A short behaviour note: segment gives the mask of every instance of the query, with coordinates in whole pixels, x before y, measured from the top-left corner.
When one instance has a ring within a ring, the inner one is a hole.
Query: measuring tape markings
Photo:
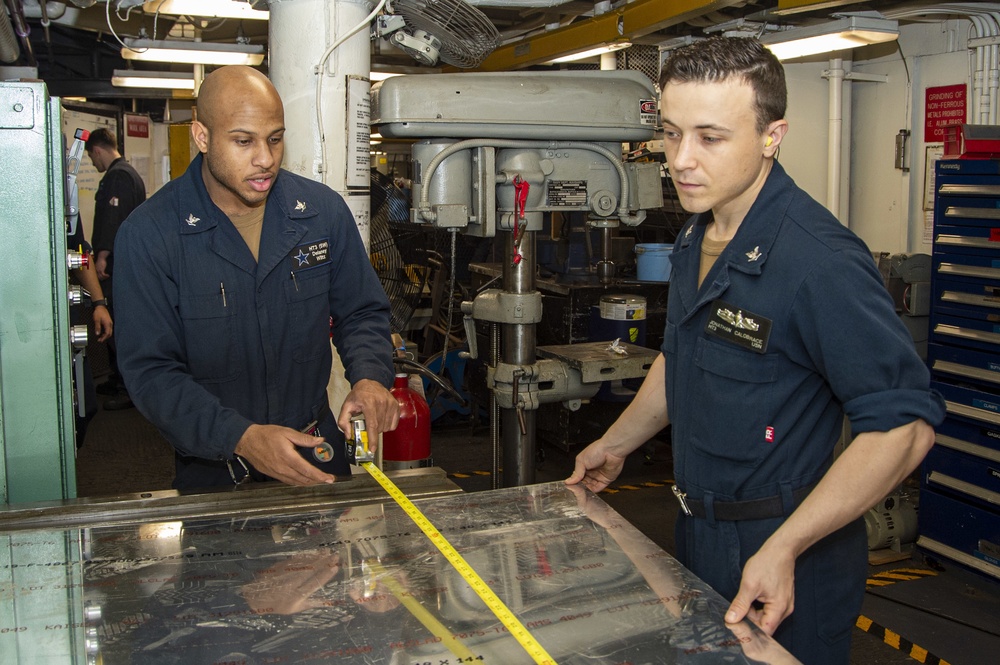
[[[537,665],[555,665],[555,661],[536,640],[505,604],[465,560],[460,554],[423,514],[383,472],[371,462],[362,462],[361,465],[387,492],[424,533],[445,557],[533,659]]]

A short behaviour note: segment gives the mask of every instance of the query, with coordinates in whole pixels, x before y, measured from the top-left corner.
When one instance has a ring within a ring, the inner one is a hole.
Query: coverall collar
[[[260,251],[256,263],[241,236],[224,212],[210,199],[201,174],[203,155],[198,154],[184,173],[182,186],[177,189],[180,231],[181,235],[190,235],[214,231],[211,241],[212,250],[225,260],[255,276],[258,285],[287,255],[307,231],[305,220],[318,215],[318,205],[310,205],[310,197],[291,178],[281,177],[281,170],[268,197],[261,233]]]
[[[713,220],[710,212],[695,214],[686,224],[677,241],[677,248],[671,257],[671,263],[679,278],[671,282],[670,298],[680,298],[685,312],[682,323],[695,315],[701,307],[722,296],[730,284],[730,269],[750,275],[760,274],[779,231],[780,222],[792,200],[791,190],[788,186],[792,181],[776,160],[764,185],[733,238],[719,257],[700,289],[697,283],[701,244],[707,225]]]

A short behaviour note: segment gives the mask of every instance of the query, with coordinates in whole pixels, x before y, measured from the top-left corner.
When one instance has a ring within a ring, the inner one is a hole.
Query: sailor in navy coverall
[[[780,63],[754,40],[718,38],[676,51],[664,68],[662,104],[667,160],[683,206],[695,214],[680,232],[671,259],[673,270],[662,351],[634,401],[604,436],[579,454],[570,483],[582,482],[596,492],[616,478],[626,455],[671,423],[676,486],[681,512],[676,528],[678,559],[732,602],[726,621],[750,618],[804,663],[847,663],[851,631],[861,606],[867,572],[867,540],[861,515],[911,473],[933,443],[933,429],[944,417],[943,398],[929,388],[929,376],[894,308],[867,246],[797,186],[774,159],[785,132],[785,85]],[[855,440],[835,461],[832,455],[846,414]]]
[[[117,318],[121,365],[130,395],[140,410],[164,435],[177,451],[176,488],[231,484],[249,477],[298,484],[333,482],[334,476],[348,474],[343,434],[352,414],[364,413],[373,443],[399,420],[396,402],[387,389],[393,379],[388,302],[368,258],[351,213],[341,197],[324,185],[280,169],[284,123],[280,98],[265,76],[247,67],[223,67],[207,77],[199,96],[199,117],[191,132],[201,152],[182,177],[168,183],[132,215],[120,229],[115,246]],[[331,370],[331,316],[333,340],[342,357],[352,389],[338,417],[330,411],[326,392]],[[324,438],[334,446],[334,459],[326,464],[312,460],[312,448]],[[257,213],[257,238],[244,232]]]

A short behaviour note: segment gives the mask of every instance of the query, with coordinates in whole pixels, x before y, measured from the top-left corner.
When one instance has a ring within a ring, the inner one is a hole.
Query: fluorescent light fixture
[[[606,44],[583,51],[560,57],[547,62],[546,64],[554,64],[581,60],[624,49],[633,45],[629,42],[616,42],[614,43]]]
[[[268,20],[270,12],[253,9],[249,2],[235,0],[146,0],[143,4],[143,9],[146,13],[153,14],[184,15],[189,16],[215,18],[231,18],[261,20]]]
[[[174,40],[154,40],[125,38],[125,47],[121,49],[121,56],[128,60],[215,65],[260,65],[264,57],[264,49],[263,45],[226,44],[203,42],[194,42]]]
[[[812,55],[849,49],[896,40],[899,35],[898,22],[893,20],[855,16],[851,16],[824,23],[771,33],[761,37],[761,41],[780,60],[792,59]]]
[[[114,70],[111,81],[113,86],[121,87],[187,90],[194,92],[194,80],[193,73],[165,72],[126,70]]]

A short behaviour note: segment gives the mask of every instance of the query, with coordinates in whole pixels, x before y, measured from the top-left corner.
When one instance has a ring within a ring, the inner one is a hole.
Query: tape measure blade
[[[520,621],[450,543],[423,514],[381,470],[371,462],[365,462],[360,465],[381,485],[407,515],[411,518],[474,591],[538,665],[555,665],[555,661],[526,629]]]

